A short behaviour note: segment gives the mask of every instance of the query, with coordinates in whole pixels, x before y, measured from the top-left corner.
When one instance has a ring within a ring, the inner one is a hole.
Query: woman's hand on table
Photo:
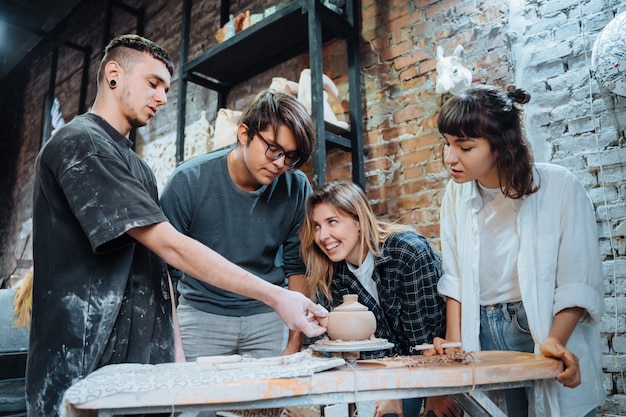
[[[387,414],[393,414],[399,417],[404,417],[403,412],[403,404],[401,398],[396,400],[385,400],[377,401],[375,405],[374,417],[381,417]]]
[[[544,341],[540,346],[540,351],[544,356],[559,359],[562,361],[565,368],[556,378],[560,383],[569,388],[576,388],[581,382],[579,363],[577,356],[575,355],[558,341],[554,338],[548,337]]]
[[[434,349],[429,349],[423,350],[422,353],[424,356],[429,357],[437,355],[450,354],[458,352],[462,352],[462,347],[449,347],[445,348],[442,346],[446,343],[458,342],[444,339],[436,336],[433,340]]]

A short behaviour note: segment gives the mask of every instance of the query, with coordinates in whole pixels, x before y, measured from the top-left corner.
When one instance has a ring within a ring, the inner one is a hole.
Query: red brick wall
[[[438,238],[438,210],[443,184],[447,179],[440,161],[441,143],[436,128],[436,115],[445,97],[434,92],[436,77],[436,47],[441,46],[447,55],[451,54],[457,44],[461,44],[475,56],[481,56],[480,62],[469,61],[467,66],[473,71],[474,81],[506,84],[506,70],[509,66],[510,56],[506,43],[501,41],[507,18],[507,2],[487,1],[474,2],[448,1],[383,2],[367,0],[362,2],[362,31],[363,45],[361,49],[364,89],[365,125],[368,160],[366,165],[368,193],[379,214],[408,223],[415,224],[418,229],[436,242]]]

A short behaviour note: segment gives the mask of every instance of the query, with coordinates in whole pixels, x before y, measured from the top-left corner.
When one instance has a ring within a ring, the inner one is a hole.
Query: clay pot
[[[367,309],[368,308],[358,302],[358,296],[354,294],[343,295],[343,303],[339,306],[335,308],[321,324],[327,328],[328,335],[332,340],[353,341],[360,341],[369,339],[374,333],[376,329],[376,321],[373,313]]]

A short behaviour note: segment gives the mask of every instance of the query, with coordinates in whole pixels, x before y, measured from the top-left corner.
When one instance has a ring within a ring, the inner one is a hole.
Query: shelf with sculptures
[[[230,14],[229,20],[216,31],[215,36],[218,43],[221,43],[265,18],[276,12],[280,5],[272,5],[261,12],[253,13],[249,10],[246,10],[237,14]],[[331,10],[338,14],[343,14],[343,8],[345,4],[345,0],[323,0],[322,4]]]
[[[236,132],[241,111],[227,108],[220,108],[217,113],[214,127],[208,122],[205,110],[201,112],[197,121],[186,127],[184,144],[185,152],[185,160],[234,144],[236,140]],[[176,135],[174,131],[173,133],[147,143],[141,143],[137,150],[150,165],[157,178],[157,184],[161,190],[176,165]],[[291,81],[284,77],[274,77],[268,88],[290,94],[298,98],[311,115],[311,82],[310,69],[301,70],[299,82]],[[323,77],[324,96],[324,121],[340,130],[349,130],[349,123],[337,119],[337,115],[333,110],[332,105],[339,102],[339,93],[337,87],[331,79],[325,73]]]
[[[302,102],[309,115],[313,114],[311,103],[312,98],[311,91],[311,80],[310,69],[307,68],[301,71],[300,77],[298,82],[292,81],[282,77],[273,77],[270,85],[268,88],[295,96]],[[223,108],[218,111],[215,125],[214,134],[211,141],[211,145],[207,150],[219,149],[229,145],[235,142],[238,121],[241,111]],[[339,99],[339,93],[337,87],[331,79],[325,74],[323,74],[324,121],[333,125],[341,129],[348,130],[350,125],[347,122],[339,120],[332,107],[331,101],[336,103]],[[187,136],[184,141],[187,145]]]
[[[216,31],[215,37],[218,43],[221,43],[254,24],[266,17],[272,14],[276,11],[276,6],[271,6],[263,11],[263,13],[257,13],[251,14],[250,10],[246,10],[245,12],[241,12],[236,15],[231,14],[229,21]]]

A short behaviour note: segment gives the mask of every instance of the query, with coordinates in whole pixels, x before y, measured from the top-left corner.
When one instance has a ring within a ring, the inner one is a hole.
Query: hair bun
[[[523,89],[515,87],[514,85],[509,85],[506,90],[507,92],[507,96],[517,103],[524,104],[530,102],[531,96],[529,92]]]

